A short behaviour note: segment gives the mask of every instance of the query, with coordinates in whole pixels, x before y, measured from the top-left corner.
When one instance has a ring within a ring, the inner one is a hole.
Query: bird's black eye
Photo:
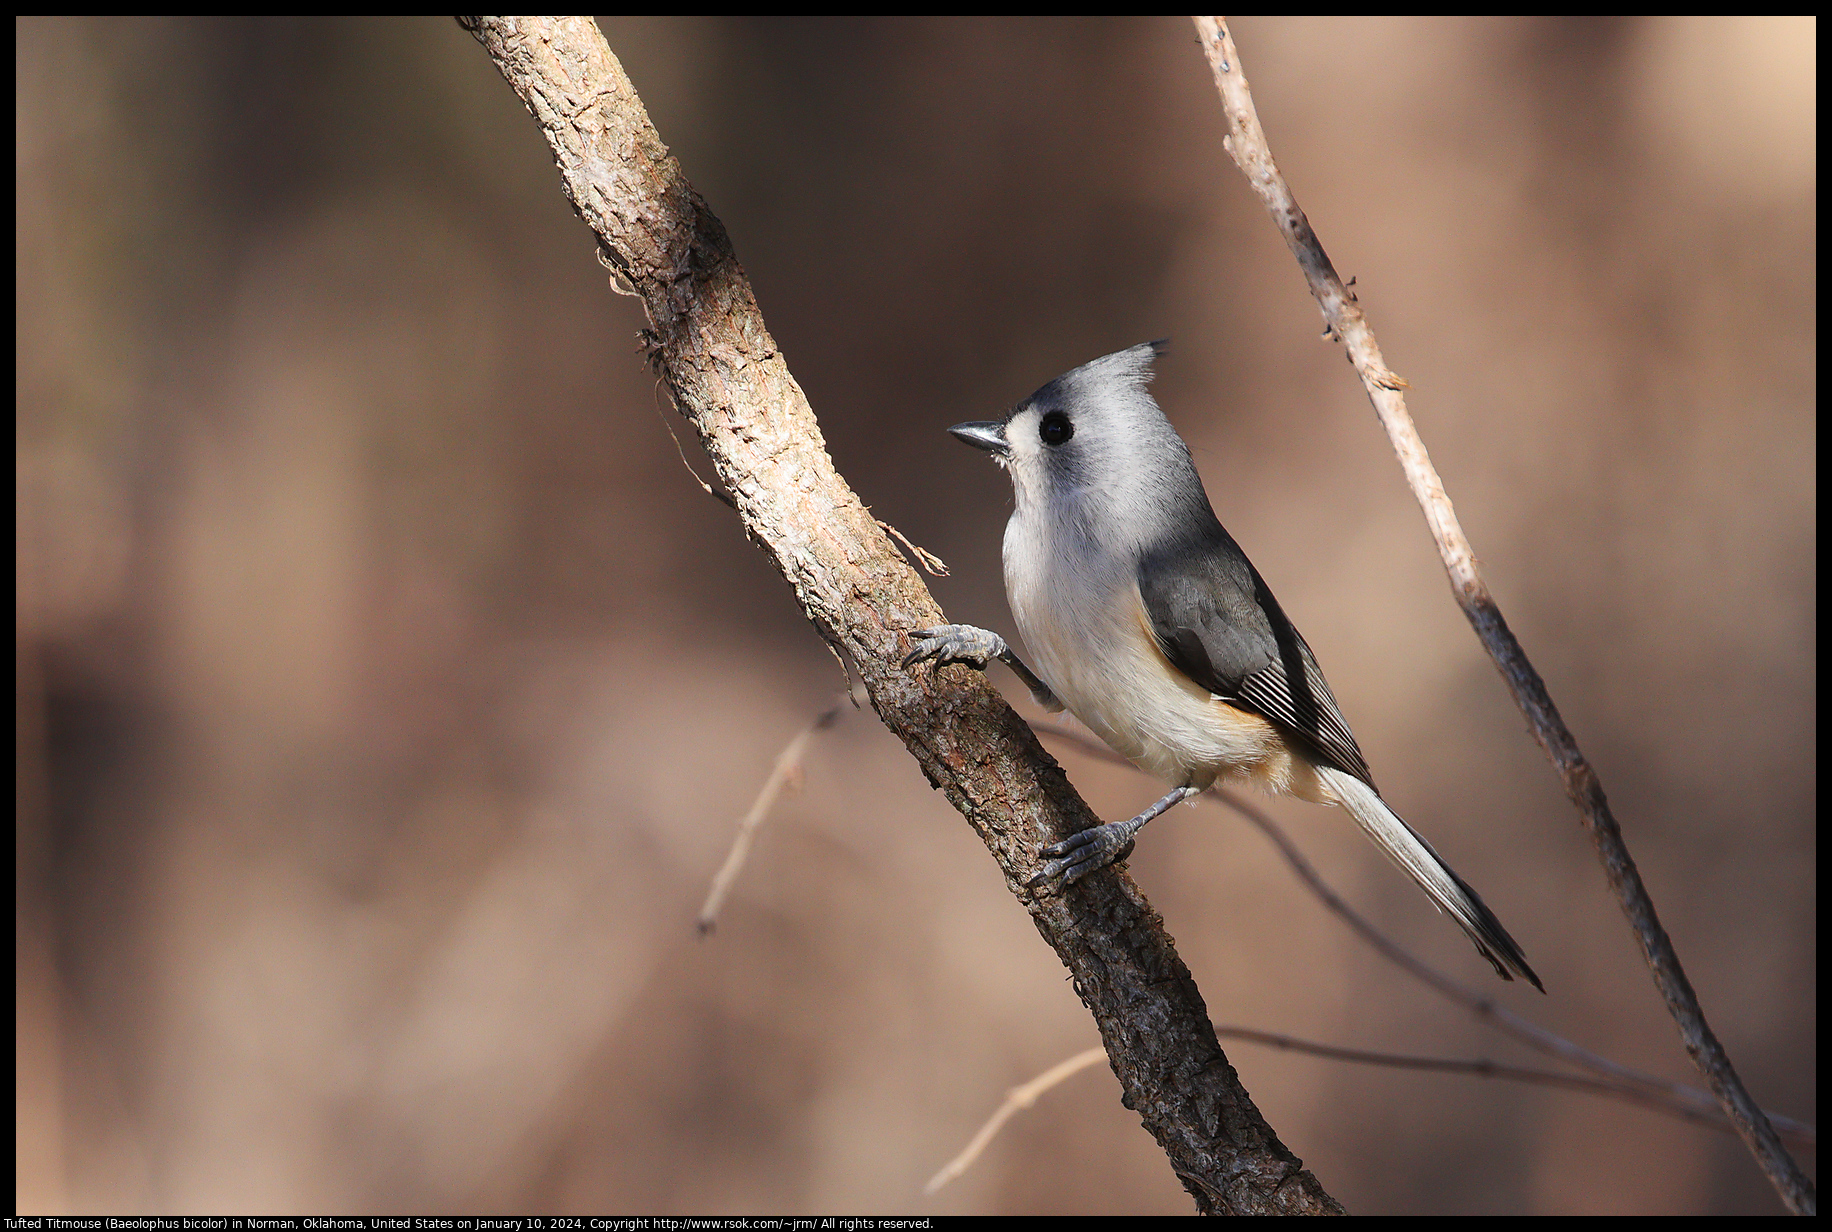
[[[1039,428],[1039,438],[1045,445],[1059,446],[1070,440],[1074,433],[1073,425],[1067,415],[1060,411],[1051,411],[1042,417]]]

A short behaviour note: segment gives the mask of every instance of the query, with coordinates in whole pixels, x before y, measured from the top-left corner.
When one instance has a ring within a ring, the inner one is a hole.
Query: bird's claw
[[[1000,635],[969,625],[947,624],[909,632],[912,648],[901,664],[906,670],[918,662],[930,661],[937,668],[953,663],[961,663],[983,671],[991,659],[1006,653],[1006,646]]]
[[[1042,849],[1040,855],[1045,861],[1026,883],[1027,887],[1048,894],[1057,894],[1090,874],[1127,858],[1134,848],[1134,833],[1123,821],[1092,827]]]

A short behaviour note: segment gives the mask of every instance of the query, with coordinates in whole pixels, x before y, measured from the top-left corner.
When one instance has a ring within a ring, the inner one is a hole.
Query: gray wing
[[[1172,664],[1200,686],[1229,701],[1257,713],[1304,740],[1324,762],[1374,787],[1372,775],[1311,651],[1244,554],[1217,521],[1211,528],[1184,542],[1167,545],[1144,555],[1139,566],[1139,589],[1155,638]]]

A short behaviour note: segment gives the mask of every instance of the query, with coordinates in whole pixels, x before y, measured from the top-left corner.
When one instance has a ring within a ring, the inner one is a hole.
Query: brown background
[[[710,876],[777,751],[842,685],[839,670],[729,512],[693,486],[634,342],[638,306],[611,294],[534,126],[474,42],[449,21],[109,21],[18,24],[19,1209],[44,1212],[1186,1212],[1190,1202],[1102,1069],[1086,1072],[1014,1122],[973,1172],[932,1200],[919,1190],[1012,1085],[1096,1040],[1087,1016],[981,848],[867,711],[820,737],[709,941],[690,926]],[[1806,1119],[1815,1111],[1815,24],[1739,21],[1240,21],[1234,26],[1275,152],[1333,256],[1358,287],[1499,598],[1599,770],[1706,1007],[1759,1100]],[[1460,615],[1386,445],[1279,239],[1221,150],[1219,105],[1187,22],[610,20],[604,29],[690,177],[726,223],[841,470],[878,514],[955,566],[933,589],[952,616],[1010,630],[997,563],[1008,485],[942,428],[997,413],[1064,368],[1151,337],[1173,338],[1156,392],[1192,444],[1218,509],[1315,647],[1389,797],[1489,899],[1545,976],[1549,997],[1507,986],[1336,813],[1294,804],[1276,810],[1346,895],[1422,953],[1593,1049],[1676,1078],[1691,1073],[1571,811]],[[1229,1052],[1271,1121],[1333,1193],[1358,1213],[1730,1213],[1779,1207],[1733,1139],[1626,1106],[1540,1088],[1359,1068],[1235,1044]],[[1351,939],[1241,822],[1206,804],[1157,823],[1132,861],[1221,1021],[1397,1052],[1523,1058]],[[1067,751],[1063,761],[1097,810],[1124,816],[1161,788]]]

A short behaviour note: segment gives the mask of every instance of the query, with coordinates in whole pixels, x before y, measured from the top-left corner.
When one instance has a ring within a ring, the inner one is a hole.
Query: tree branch
[[[1564,784],[1594,842],[1612,890],[1629,921],[1686,1048],[1740,1136],[1792,1212],[1815,1214],[1816,1192],[1744,1086],[1706,1020],[1609,807],[1598,775],[1582,754],[1538,674],[1507,625],[1476,564],[1476,558],[1399,392],[1407,385],[1386,367],[1371,329],[1352,294],[1345,286],[1272,159],[1230,32],[1218,16],[1193,17],[1219,91],[1230,130],[1223,144],[1273,217],[1298,263],[1331,331],[1342,340],[1386,431],[1435,539],[1457,599]]]
[[[1267,812],[1229,789],[1213,786],[1207,792],[1256,828],[1272,843],[1305,887],[1332,913],[1342,920],[1377,952],[1477,1018],[1546,1055],[1601,1075],[1600,1088],[1634,1088],[1642,1102],[1734,1134],[1735,1127],[1709,1092],[1629,1068],[1582,1047],[1507,1009],[1486,991],[1477,991],[1436,969],[1382,932],[1337,893]],[[1124,767],[1137,769],[1093,736],[1059,723],[1031,720],[1032,728],[1038,735],[1064,741],[1088,755]],[[1782,1136],[1804,1146],[1817,1146],[1815,1125],[1765,1112]],[[1230,1028],[1217,1027],[1218,1038],[1231,1038]]]
[[[1216,1028],[1218,1036],[1338,1061],[1380,1067],[1470,1075],[1614,1098],[1730,1134],[1735,1131],[1718,1107],[1705,1096],[1703,1104],[1674,1100],[1633,1081],[1528,1068],[1479,1059],[1472,1060],[1402,1055],[1325,1044],[1246,1027],[1223,1025]],[[930,1195],[968,1171],[1008,1121],[1031,1106],[1044,1094],[1105,1056],[1102,1049],[1089,1049],[1064,1060],[1032,1080],[1009,1089],[1006,1097],[959,1154],[940,1169],[923,1188]]]
[[[984,841],[1046,940],[1056,949],[1097,1024],[1127,1105],[1137,1111],[1203,1213],[1342,1213],[1263,1120],[1220,1049],[1200,994],[1153,910],[1124,873],[1114,869],[1086,879],[1064,897],[1032,898],[1021,888],[1042,845],[1098,822],[1019,717],[979,675],[958,667],[914,676],[899,669],[906,630],[941,623],[943,614],[833,466],[812,411],[767,330],[727,235],[668,153],[620,66],[589,18],[461,17],[532,113],[554,152],[565,192],[593,232],[620,285],[641,298],[650,322],[644,342],[677,407],[698,433],[752,540],[775,562],[821,637],[855,663],[879,715]]]

